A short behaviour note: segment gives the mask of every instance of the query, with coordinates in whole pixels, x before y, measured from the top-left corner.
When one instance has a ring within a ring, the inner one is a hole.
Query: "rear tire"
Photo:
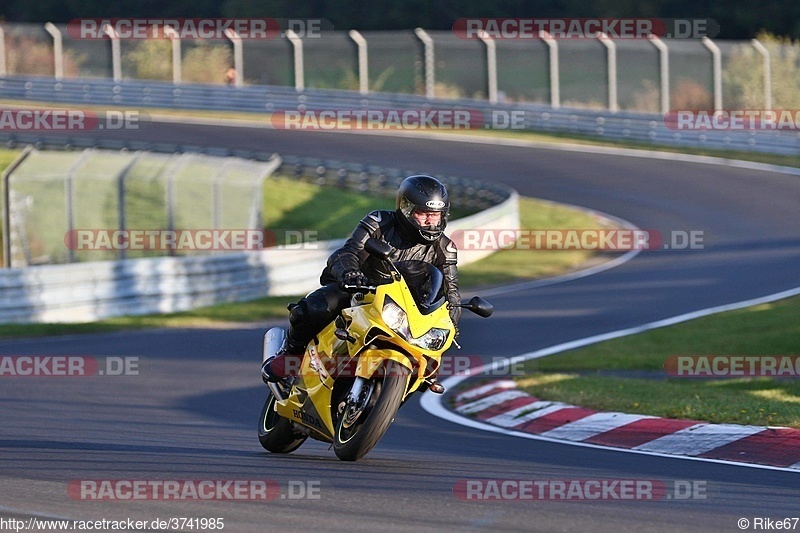
[[[368,404],[358,418],[351,424],[347,423],[346,411],[340,415],[337,421],[334,436],[334,450],[338,458],[345,461],[356,461],[368,453],[379,441],[383,436],[392,422],[402,402],[410,370],[404,366],[393,361],[389,361],[385,368],[384,375],[372,379],[373,390]]]
[[[307,438],[307,436],[296,431],[292,426],[291,422],[277,413],[274,408],[276,399],[270,390],[266,400],[259,419],[259,426],[258,430],[259,440],[262,446],[267,450],[273,453],[290,453],[299,447]]]

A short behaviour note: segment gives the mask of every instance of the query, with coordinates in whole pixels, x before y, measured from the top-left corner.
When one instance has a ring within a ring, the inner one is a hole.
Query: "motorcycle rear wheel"
[[[270,390],[261,412],[258,431],[259,440],[263,448],[273,453],[289,453],[297,449],[307,438],[307,436],[296,431],[289,420],[281,416],[275,411],[274,406],[276,399]]]
[[[355,421],[348,425],[346,411],[340,415],[337,421],[334,436],[334,450],[338,458],[345,461],[356,461],[368,453],[379,441],[383,436],[392,422],[401,404],[410,370],[402,365],[393,361],[389,361],[385,368],[384,375],[373,378],[372,383],[373,390],[367,405]]]

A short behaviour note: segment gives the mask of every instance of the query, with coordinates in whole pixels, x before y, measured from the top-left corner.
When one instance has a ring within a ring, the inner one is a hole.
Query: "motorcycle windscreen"
[[[405,280],[418,307],[423,315],[427,315],[439,308],[445,301],[443,286],[443,273],[430,263],[415,260],[397,261],[395,265]]]

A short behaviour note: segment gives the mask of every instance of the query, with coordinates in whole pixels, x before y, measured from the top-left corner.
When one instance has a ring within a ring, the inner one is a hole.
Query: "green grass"
[[[607,376],[556,373],[533,375],[519,381],[526,392],[538,398],[564,402],[600,410],[652,415],[670,418],[690,419],[718,423],[730,423],[754,425],[800,427],[800,382],[793,380],[776,381],[766,378],[703,381],[699,380],[657,380],[622,378]]]
[[[800,354],[800,323],[797,319],[800,314],[800,298],[792,298],[771,303],[722,313],[679,324],[605,342],[528,362],[528,370],[556,372],[611,370],[635,370],[662,371],[665,358],[676,355],[777,355]]]
[[[297,301],[297,297],[287,296],[261,298],[246,302],[221,304],[183,312],[168,314],[118,317],[84,324],[0,324],[0,338],[92,333],[99,333],[124,330],[151,328],[223,327],[227,325],[257,323],[272,318],[287,317],[286,303]]]
[[[538,250],[510,249],[497,252],[482,260],[459,269],[459,281],[462,288],[508,283],[560,274],[578,267],[583,264],[593,256],[594,252],[587,250]],[[524,197],[520,199],[520,225],[522,229],[577,229],[609,227],[603,220],[579,210],[551,202]]]
[[[0,149],[0,171],[4,170],[9,164],[14,161],[19,154],[21,150]]]
[[[800,379],[749,378],[733,379],[669,378],[664,370],[664,362],[669,356],[686,355],[723,355],[746,356],[769,355],[797,355],[800,344],[800,325],[796,318],[800,313],[800,297],[776,302],[705,317],[693,321],[618,339],[528,362],[524,366],[526,377],[519,380],[525,390],[542,399],[560,401],[596,409],[628,412],[675,418],[687,418],[710,421],[762,425],[781,425],[800,428]],[[624,377],[625,372],[650,372],[650,379]]]
[[[290,229],[295,230],[314,230],[318,232],[316,236],[320,240],[346,237],[368,212],[378,209],[387,209],[394,210],[394,199],[382,198],[331,188],[326,188],[281,176],[275,176],[265,181],[263,200],[264,226],[274,231]]]

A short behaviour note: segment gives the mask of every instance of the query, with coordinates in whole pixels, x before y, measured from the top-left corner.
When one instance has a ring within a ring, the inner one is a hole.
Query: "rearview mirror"
[[[373,238],[369,238],[364,245],[364,250],[368,252],[371,255],[384,260],[388,259],[393,249],[391,245],[381,240]]]
[[[462,308],[463,307],[484,318],[491,316],[493,312],[493,305],[478,296],[474,296],[466,305],[462,304]]]

